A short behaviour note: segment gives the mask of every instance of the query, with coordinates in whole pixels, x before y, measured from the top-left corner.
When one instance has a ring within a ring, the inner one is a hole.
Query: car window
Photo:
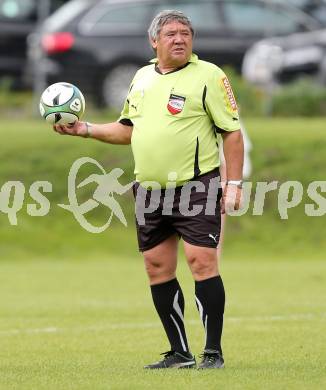
[[[298,7],[303,11],[310,15],[322,24],[322,26],[326,26],[326,0],[291,0],[289,1]],[[287,1],[283,0],[283,3]]]
[[[36,20],[36,0],[0,0],[0,20]]]
[[[298,30],[298,21],[283,9],[270,7],[265,4],[261,3],[234,2],[226,1],[224,4],[225,17],[227,25],[232,29],[250,32],[260,32],[268,35],[273,34],[278,34],[276,35],[291,33]]]
[[[314,6],[316,7],[312,6],[309,9],[307,6],[306,12],[310,13],[310,14],[324,26],[326,26],[326,2],[324,3],[319,3],[321,4]]]
[[[140,26],[146,21],[146,17],[148,13],[147,6],[145,5],[137,5],[133,6],[118,7],[109,9],[106,13],[97,20],[98,25],[103,23],[107,24],[108,23],[117,25],[124,24],[131,24],[135,26]]]
[[[187,2],[182,1],[178,2],[172,2],[166,1],[155,7],[153,13],[154,15],[163,10],[168,9],[173,9],[178,10],[182,12],[189,17],[195,30],[195,31],[202,30],[216,30],[221,24],[221,20],[219,16],[216,2],[212,1],[198,2],[200,1],[194,2],[189,1]]]
[[[150,13],[150,6],[147,4],[131,4],[127,3],[122,5],[112,5],[104,3],[100,3],[91,10],[83,19],[80,24],[80,30],[86,34],[100,34],[104,33],[117,34],[121,34],[135,30],[146,31]]]
[[[51,0],[50,3],[50,11],[51,13],[58,9],[60,7],[68,1],[70,0]]]
[[[295,5],[296,6],[301,7],[306,4],[309,0],[287,0],[289,1]],[[283,2],[286,2],[286,0],[283,0]]]
[[[89,6],[89,0],[70,0],[63,5],[52,14],[45,22],[45,27],[47,31],[59,30],[64,27],[67,23],[71,22],[80,13]]]

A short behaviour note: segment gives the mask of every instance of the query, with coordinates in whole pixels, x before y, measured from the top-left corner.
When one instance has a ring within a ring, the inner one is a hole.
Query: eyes
[[[165,36],[171,38],[177,35],[179,33],[175,31],[170,31],[165,34]],[[187,30],[185,30],[180,32],[180,35],[186,38],[190,36],[191,35],[189,31]]]

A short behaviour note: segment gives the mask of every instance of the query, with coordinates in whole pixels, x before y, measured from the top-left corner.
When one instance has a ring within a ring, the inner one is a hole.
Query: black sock
[[[171,350],[183,353],[189,352],[185,330],[183,317],[184,313],[184,299],[182,291],[176,278],[172,280],[164,283],[151,286],[152,297],[156,309],[163,325],[171,346]]]
[[[195,287],[196,303],[204,325],[206,334],[206,339],[205,350],[218,351],[222,353],[221,344],[221,340],[223,325],[223,318],[225,302],[225,292],[222,280],[220,276],[216,276],[202,281],[195,281]]]

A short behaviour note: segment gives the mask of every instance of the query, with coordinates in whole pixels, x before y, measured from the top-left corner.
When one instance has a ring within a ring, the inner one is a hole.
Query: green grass
[[[117,167],[124,169],[126,173],[122,179],[125,184],[133,179],[133,161],[130,146],[113,146],[89,140],[57,135],[41,120],[5,120],[1,122],[0,135],[2,140],[1,147],[0,186],[8,180],[21,180],[26,188],[25,201],[22,209],[18,214],[18,227],[10,226],[6,215],[0,212],[0,257],[20,258],[39,256],[44,253],[52,257],[60,257],[65,254],[76,257],[83,256],[91,257],[96,253],[102,254],[109,252],[122,253],[118,238],[123,234],[124,241],[132,244],[123,246],[122,251],[125,255],[132,254],[135,249],[133,203],[132,192],[119,198],[127,218],[130,229],[124,228],[117,219],[110,229],[99,235],[88,234],[80,227],[71,214],[57,207],[57,203],[67,203],[67,175],[72,164],[78,157],[87,156],[97,159],[108,171]],[[267,196],[263,216],[252,216],[252,205],[245,216],[228,218],[225,250],[227,254],[241,258],[245,253],[247,257],[263,258],[267,249],[268,254],[277,257],[277,253],[281,253],[289,259],[306,258],[325,258],[326,244],[324,237],[324,223],[325,215],[321,217],[309,217],[305,215],[304,205],[311,202],[306,193],[309,182],[317,180],[325,180],[325,159],[326,151],[324,118],[306,119],[301,118],[281,119],[261,119],[245,118],[245,123],[254,147],[252,153],[254,191],[257,181],[278,181],[279,185],[288,180],[300,181],[304,188],[304,197],[300,205],[288,211],[289,219],[281,221],[277,206],[277,190]],[[51,202],[51,210],[48,216],[41,218],[26,216],[26,205],[32,201],[28,193],[29,186],[36,180],[47,180],[53,183],[53,192],[47,195]],[[107,217],[107,209],[99,206],[92,216],[95,223],[102,225]],[[90,186],[79,194],[81,202],[91,197],[94,188]],[[109,121],[113,117],[96,117],[91,115],[87,118],[91,121]],[[94,167],[90,166],[81,173],[87,178],[88,173],[94,172]]]
[[[144,372],[142,366],[157,359],[158,353],[169,349],[152,305],[141,257],[137,252],[134,224],[132,194],[119,198],[127,217],[128,229],[115,221],[106,232],[96,235],[85,232],[68,212],[57,207],[57,203],[67,203],[67,174],[74,160],[82,156],[93,157],[103,164],[107,171],[119,166],[126,171],[125,184],[133,178],[131,148],[112,146],[91,141],[55,135],[41,120],[2,119],[0,131],[1,143],[0,188],[7,180],[21,180],[26,189],[23,207],[17,214],[18,226],[10,226],[6,214],[0,213],[0,390],[22,389],[26,390],[161,389],[322,389],[326,388],[326,338],[325,334],[326,316],[325,292],[326,276],[326,262],[325,217],[306,217],[303,204],[311,202],[306,194],[301,205],[289,211],[289,220],[281,220],[278,213],[276,192],[267,196],[263,216],[252,216],[252,205],[243,217],[228,217],[222,271],[227,291],[227,304],[224,337],[226,369],[218,372],[177,371],[159,372]],[[258,119],[246,118],[245,123],[253,143],[253,181],[276,181],[297,180],[306,188],[312,180],[325,180],[325,119]],[[186,323],[193,353],[201,353],[204,334],[194,305],[192,280],[182,255],[178,275],[183,285],[186,299]],[[26,206],[33,201],[27,191],[34,180],[47,180],[53,183],[53,192],[48,195],[52,207],[47,217],[33,218],[26,214]],[[100,225],[107,217],[107,210],[99,207],[92,217],[93,222]],[[80,192],[81,202],[90,198],[93,188]],[[103,121],[111,118],[89,116],[89,121]],[[86,176],[94,169],[90,167],[81,173]]]
[[[227,302],[224,338],[225,370],[212,372],[184,371],[144,372],[142,366],[158,358],[158,353],[169,349],[159,322],[154,312],[140,256],[122,257],[109,256],[88,261],[53,260],[45,258],[35,261],[3,261],[1,265],[0,288],[1,299],[0,312],[0,389],[4,390],[129,389],[258,389],[323,389],[326,385],[325,367],[326,357],[326,306],[325,302],[326,264],[320,261],[294,263],[290,261],[275,262],[272,257],[260,262],[241,261],[228,258],[223,262],[222,269],[227,290]],[[186,299],[186,324],[191,348],[198,356],[203,346],[204,333],[194,304],[193,283],[183,259],[179,267],[179,277],[183,286]]]

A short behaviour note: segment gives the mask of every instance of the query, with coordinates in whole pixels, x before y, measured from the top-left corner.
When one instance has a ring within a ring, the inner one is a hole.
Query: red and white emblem
[[[185,97],[173,94],[171,94],[169,98],[169,101],[167,107],[170,113],[173,115],[180,113],[183,110],[185,103],[186,98]]]

